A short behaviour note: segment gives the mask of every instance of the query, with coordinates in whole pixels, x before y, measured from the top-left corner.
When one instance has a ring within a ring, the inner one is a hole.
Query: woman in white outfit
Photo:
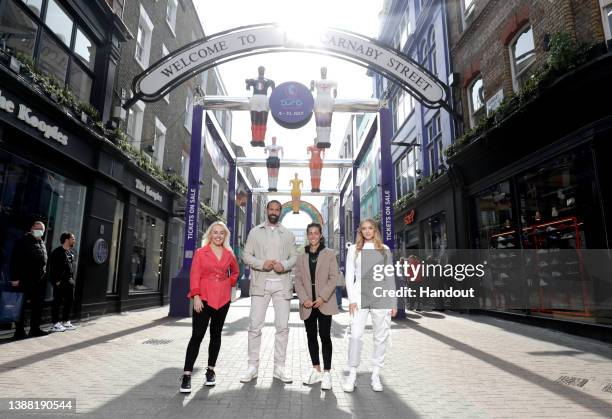
[[[360,362],[363,337],[368,315],[372,317],[374,346],[372,357],[373,369],[371,379],[371,386],[374,391],[382,391],[383,389],[380,379],[380,371],[384,364],[385,353],[390,337],[391,317],[396,315],[398,309],[380,309],[365,307],[361,307],[361,250],[373,249],[384,251],[389,249],[382,241],[381,234],[375,221],[371,219],[366,219],[360,223],[355,244],[348,249],[346,261],[346,286],[349,302],[349,311],[352,318],[349,345],[348,361],[350,370],[343,387],[344,392],[351,392],[355,389],[357,369]],[[374,280],[371,278],[363,278],[363,280]]]

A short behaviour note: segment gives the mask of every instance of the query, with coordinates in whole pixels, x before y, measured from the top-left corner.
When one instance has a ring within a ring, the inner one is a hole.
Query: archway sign
[[[365,67],[384,76],[397,84],[425,106],[432,108],[443,108],[456,118],[455,113],[449,103],[449,88],[426,69],[402,53],[375,40],[356,33],[338,29],[324,29],[311,41],[303,42],[294,36],[295,31],[277,24],[269,23],[241,27],[218,33],[191,43],[167,55],[134,78],[132,86],[133,96],[122,105],[127,109],[139,100],[150,102],[159,100],[181,84],[201,72],[226,62],[247,56],[271,52],[301,51],[330,55]],[[189,272],[193,255],[196,248],[201,156],[193,152],[190,156],[185,224],[184,262],[181,270],[173,280],[170,316],[186,317],[190,314],[189,305],[185,298],[189,287]],[[391,169],[391,112],[380,104],[378,109],[381,147],[381,173],[383,228],[383,239],[388,246],[393,248],[393,217],[394,183]],[[204,109],[200,101],[195,101],[192,122],[192,150],[201,150],[201,139]],[[236,161],[230,161],[229,187],[228,218],[230,231],[234,234],[234,200],[236,172]],[[322,223],[320,213],[308,203],[302,203],[306,212],[315,211],[310,216]],[[233,154],[226,149],[226,159]]]
[[[318,223],[323,227],[323,219],[321,213],[313,205],[308,202],[304,201],[300,201],[300,211],[303,211],[307,213],[313,221]],[[292,201],[288,201],[282,205],[281,210],[281,214],[279,218],[279,222],[283,220],[286,215],[292,212]]]
[[[326,29],[320,32],[314,41],[303,42],[293,36],[293,31],[277,24],[269,23],[241,27],[221,32],[191,43],[171,53],[152,65],[133,80],[133,97],[123,106],[128,107],[139,100],[149,102],[159,100],[183,82],[206,69],[246,56],[271,52],[294,51],[302,51],[326,54],[347,60],[370,69],[390,79],[406,90],[426,106],[433,108],[441,107],[453,112],[448,102],[449,96],[448,87],[426,69],[402,53],[375,40],[356,33],[338,29]]]

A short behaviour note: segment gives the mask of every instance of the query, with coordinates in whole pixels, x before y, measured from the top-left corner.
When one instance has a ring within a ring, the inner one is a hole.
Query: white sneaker
[[[58,322],[49,330],[52,332],[62,332],[66,331],[66,328],[59,322]]]
[[[285,383],[292,383],[292,379],[289,375],[285,374],[284,369],[283,367],[275,367],[274,370],[273,374],[273,378],[279,379],[281,381]]]
[[[76,326],[72,325],[73,324],[69,321],[65,322],[64,322],[63,326],[65,329],[66,330],[75,330],[76,328]]]
[[[303,382],[303,384],[308,385],[312,385],[316,383],[321,382],[322,378],[322,374],[320,372],[313,368],[308,376]]]
[[[325,371],[323,374],[321,388],[323,390],[331,390],[332,388],[332,380],[331,375],[329,371]]]
[[[258,369],[257,368],[253,366],[249,366],[246,372],[241,376],[240,381],[240,382],[245,383],[247,383],[251,381],[256,378],[257,378],[258,373]]]
[[[371,378],[371,384],[373,391],[377,392],[381,392],[383,391],[383,387],[381,382],[380,380],[380,376],[377,374],[373,374]]]
[[[346,379],[343,385],[343,391],[346,392],[353,392],[355,388],[356,384],[356,374],[349,374]]]

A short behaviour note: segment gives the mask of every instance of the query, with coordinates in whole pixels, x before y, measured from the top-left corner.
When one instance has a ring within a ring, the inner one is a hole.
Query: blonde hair
[[[374,228],[374,236],[373,240],[375,249],[379,250],[383,250],[384,248],[382,237],[381,233],[375,220],[369,218],[364,220],[359,224],[359,228],[357,232],[356,242],[355,244],[357,253],[361,251],[365,243],[365,239],[362,234],[361,230],[365,223],[370,223]]]
[[[230,241],[230,232],[226,224],[220,221],[214,221],[208,228],[204,236],[203,241],[203,247],[210,243],[211,239],[212,231],[215,226],[219,225],[223,228],[225,232],[225,236],[223,244],[223,247],[233,253],[233,249],[231,248]]]

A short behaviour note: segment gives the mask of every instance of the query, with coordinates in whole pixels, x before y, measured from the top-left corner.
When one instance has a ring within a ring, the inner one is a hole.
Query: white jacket
[[[356,256],[356,245],[351,245],[347,252],[345,271],[345,275],[346,287],[349,304],[357,303],[358,308],[361,308],[361,251]],[[374,243],[365,243],[363,249],[375,249]],[[389,246],[383,245],[385,250],[389,250]]]

